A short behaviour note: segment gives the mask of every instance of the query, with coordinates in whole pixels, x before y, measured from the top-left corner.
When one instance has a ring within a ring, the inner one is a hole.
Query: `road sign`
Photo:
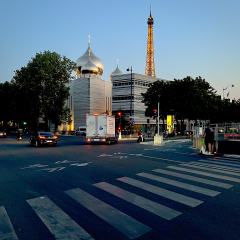
[[[132,125],[136,124],[135,123],[135,121],[132,121]]]

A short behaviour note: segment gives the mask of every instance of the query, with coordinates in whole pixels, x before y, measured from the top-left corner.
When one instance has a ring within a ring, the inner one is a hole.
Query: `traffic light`
[[[120,111],[118,111],[117,114],[120,118],[122,116],[122,112]]]
[[[157,110],[155,108],[153,111],[153,116],[156,117],[157,117]]]
[[[27,125],[27,122],[23,122],[23,125]]]
[[[121,130],[121,127],[118,127],[118,130]]]

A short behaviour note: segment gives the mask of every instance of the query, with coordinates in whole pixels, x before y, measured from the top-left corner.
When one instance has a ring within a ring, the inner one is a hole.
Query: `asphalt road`
[[[9,136],[5,139],[0,139],[0,240],[7,240],[17,239],[21,240],[84,239],[110,240],[135,239],[141,240],[146,239],[182,240],[229,239],[240,239],[240,162],[223,156],[218,158],[200,156],[192,147],[191,142],[169,142],[161,146],[139,144],[134,141],[121,141],[114,145],[88,145],[83,136],[59,136],[58,147],[31,147],[28,141],[30,137],[24,136],[23,141],[17,141],[14,136]]]

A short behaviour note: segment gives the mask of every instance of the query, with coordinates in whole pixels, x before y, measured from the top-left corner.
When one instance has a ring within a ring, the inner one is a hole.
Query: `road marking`
[[[72,166],[85,166],[89,165],[89,163],[92,163],[90,162],[88,163],[78,163],[70,164]]]
[[[191,164],[193,165],[187,164],[178,164],[181,166],[185,166],[193,168],[201,169],[210,171],[222,173],[231,175],[240,176],[240,173],[232,172],[234,171],[230,169],[226,169],[222,168],[218,169],[219,168],[212,166],[214,167],[205,167],[202,165],[201,164],[195,165]],[[223,170],[220,170],[221,169]],[[240,182],[240,179],[239,180]]]
[[[240,168],[225,166],[224,164],[224,166],[212,163],[201,163],[193,161],[189,163],[192,164],[197,164],[201,166],[207,166],[214,167],[222,169],[231,170],[237,170],[237,172],[240,171]]]
[[[159,169],[154,169],[156,170],[152,170],[152,171],[168,175],[185,179],[189,180],[206,184],[223,188],[228,189],[234,186],[229,184],[214,181],[206,179],[196,177],[189,175],[187,175],[175,172]]]
[[[29,204],[37,214],[49,230],[55,237],[56,239],[60,240],[71,239],[76,239],[91,240],[95,239],[93,238],[82,228],[64,212],[47,197],[45,196],[41,197],[27,200]]]
[[[147,226],[141,223],[127,215],[121,212],[115,208],[107,204],[96,198],[84,191],[78,188],[74,189],[73,189],[65,191],[65,193],[74,199],[89,210],[108,223],[124,234],[131,239],[137,238],[138,237],[150,231],[152,229]]]
[[[65,164],[66,162],[66,164],[74,162],[77,162],[75,161],[63,160],[65,161],[58,161],[53,164]]]
[[[212,190],[200,187],[185,183],[169,179],[165,178],[150,174],[146,173],[139,173],[135,175],[147,178],[167,184],[179,187],[180,188],[187,189],[187,190],[199,193],[213,197],[221,193],[213,190]]]
[[[99,156],[96,157],[103,157],[110,156],[114,156],[112,155],[102,154]]]
[[[38,171],[48,171],[49,172],[60,171],[66,168],[67,167],[56,167],[54,168],[49,168],[37,170]]]
[[[1,206],[0,209],[0,240],[18,240],[18,238],[15,232],[11,222],[4,206]]]
[[[182,214],[182,213],[162,205],[154,202],[132,193],[112,185],[105,182],[100,182],[102,183],[92,184],[95,186],[112,194],[131,203],[148,211],[155,214],[168,220],[170,220]]]
[[[174,169],[177,170],[184,171],[197,174],[211,177],[216,178],[217,178],[230,181],[236,182],[240,182],[240,179],[224,176],[210,173],[198,171],[190,169],[182,168],[181,167],[169,166],[168,168]],[[191,165],[187,165],[188,167]],[[206,169],[209,170],[211,169]]]
[[[34,168],[47,167],[48,165],[35,164],[33,165],[29,165],[28,167],[20,168],[23,169]]]
[[[186,205],[191,207],[195,207],[203,203],[204,202],[190,197],[185,196],[181,194],[176,193],[165,189],[148,184],[131,178],[125,177],[121,177],[123,178],[116,179],[118,180],[136,187],[140,188],[158,195],[172,200]]]
[[[209,160],[199,160],[200,162],[213,163],[211,164],[223,165],[230,166],[234,166],[238,168],[240,171],[240,162],[239,164],[235,164],[224,161],[225,162],[218,162],[222,160],[207,161]]]
[[[155,157],[148,156],[144,156],[142,157],[148,158],[159,159],[160,160],[172,162],[180,163],[184,163],[185,162],[175,160],[167,159]]]

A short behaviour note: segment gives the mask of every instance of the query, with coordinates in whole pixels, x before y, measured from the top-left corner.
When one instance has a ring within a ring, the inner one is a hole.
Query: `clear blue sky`
[[[240,0],[123,0],[119,1],[113,0],[40,0],[0,0],[0,82],[11,81],[15,70],[27,65],[28,61],[38,52],[48,50],[53,51],[74,61],[86,51],[88,44],[88,35],[91,35],[91,46],[93,53],[101,59],[104,65],[104,71],[102,79],[109,81],[110,74],[115,70],[117,63],[116,59],[119,59],[119,69],[126,74],[126,69],[131,66],[136,73],[145,74],[145,70],[147,43],[147,19],[152,5],[152,15],[154,19],[154,48],[156,76],[168,80],[181,79],[187,76],[195,77],[200,76],[210,83],[212,87],[216,89],[218,94],[223,95],[223,88],[234,83],[234,88],[230,87],[224,91],[225,98],[229,90],[229,97],[239,99],[240,95]]]

